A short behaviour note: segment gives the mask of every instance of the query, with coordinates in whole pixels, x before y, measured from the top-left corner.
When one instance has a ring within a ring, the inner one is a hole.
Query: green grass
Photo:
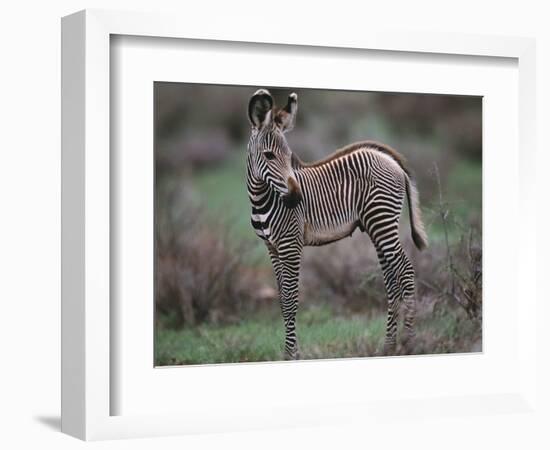
[[[155,365],[207,364],[282,360],[284,336],[282,321],[279,311],[272,307],[270,311],[248,317],[237,324],[227,325],[208,324],[186,329],[176,329],[157,327],[155,345]],[[385,314],[380,312],[369,317],[365,315],[339,315],[327,307],[312,306],[299,311],[297,320],[301,359],[324,359],[381,355],[385,329]],[[420,316],[417,325],[417,337],[415,347],[408,352],[415,354],[466,352],[478,350],[481,340],[479,325],[466,319],[462,311],[451,308],[443,313]],[[404,354],[406,350],[399,345],[396,353]]]
[[[455,217],[463,223],[467,223],[477,216],[481,216],[482,206],[482,165],[465,159],[458,162],[448,176],[446,193],[449,205],[452,210]]]

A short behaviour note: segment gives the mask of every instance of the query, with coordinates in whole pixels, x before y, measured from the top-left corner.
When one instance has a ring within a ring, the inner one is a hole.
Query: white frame
[[[519,168],[522,223],[527,230],[534,221],[534,186],[526,175],[535,167],[535,47],[532,39],[442,34],[412,34],[377,31],[363,32],[359,35],[340,33],[329,38],[319,31],[309,30],[307,37],[291,28],[281,35],[275,30],[217,24],[216,31],[206,31],[194,18],[169,15],[94,11],[83,11],[64,18],[62,24],[63,62],[62,66],[63,86],[62,227],[62,431],[82,439],[98,439],[149,436],[211,431],[207,420],[191,429],[185,426],[185,415],[110,416],[110,377],[109,304],[110,288],[109,271],[110,249],[109,126],[110,88],[109,71],[110,38],[111,34],[304,45],[311,46],[504,57],[517,58],[519,67],[519,145],[522,152]],[[521,349],[521,391],[497,397],[480,409],[485,412],[498,412],[503,404],[514,405],[512,409],[519,411],[534,407],[536,395],[536,332],[528,313],[536,309],[534,286],[526,294],[517,316]],[[346,405],[321,416],[324,421],[357,419],[374,405]],[[535,235],[526,232],[517,260],[534,261]],[[444,399],[437,407],[450,411],[456,408],[468,414],[462,400]],[[317,414],[303,420],[302,424],[323,422]],[[519,264],[520,275],[530,268]],[[388,405],[377,405],[378,412],[388,409]],[[233,423],[226,430],[237,429]],[[412,405],[411,411],[423,405]],[[285,425],[280,420],[275,426]],[[249,429],[244,423],[240,429]]]

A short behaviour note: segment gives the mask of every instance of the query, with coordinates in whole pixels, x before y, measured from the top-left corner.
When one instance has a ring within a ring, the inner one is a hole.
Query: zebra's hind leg
[[[404,343],[407,351],[411,351],[415,338],[415,323],[416,307],[415,284],[415,274],[414,269],[399,240],[398,233],[396,230],[396,235],[390,240],[385,239],[377,244],[377,249],[382,255],[384,262],[388,267],[384,270],[390,274],[384,278],[390,278],[391,289],[399,288],[398,297],[403,303],[405,308],[404,326],[405,336]]]
[[[397,324],[399,308],[399,300],[403,301],[405,308],[405,315],[404,326],[406,335],[405,340],[406,350],[410,351],[414,342],[415,334],[414,326],[416,310],[415,285],[415,275],[413,267],[400,242],[396,231],[395,237],[381,241],[375,241],[375,244],[381,264],[388,298],[388,319],[386,337],[384,349],[385,354],[390,354],[395,353],[397,340]]]
[[[405,308],[404,328],[405,334],[404,344],[407,352],[411,352],[413,350],[415,339],[416,294],[415,289],[415,274],[414,269],[408,257],[399,243],[396,253],[396,270],[398,270],[398,277],[400,286],[401,298],[403,301]]]
[[[414,294],[404,297],[405,311],[405,323],[404,321],[405,331],[406,335],[404,344],[406,349],[409,353],[413,350],[416,336],[415,329],[416,303],[416,299]]]
[[[395,354],[397,341],[397,328],[399,313],[399,306],[400,293],[396,275],[393,269],[393,264],[391,259],[386,259],[386,254],[376,246],[379,261],[382,269],[384,282],[388,303],[385,340],[383,350],[383,354],[388,355]]]
[[[369,223],[368,216],[364,220],[366,229],[376,249],[382,271],[388,302],[386,333],[383,352],[387,355],[396,354],[397,344],[397,333],[400,304],[401,299],[405,302],[407,307],[405,322],[409,334],[413,334],[414,314],[414,273],[411,265],[400,243],[398,227],[399,214],[397,210],[384,216],[379,214],[376,221],[373,217]]]

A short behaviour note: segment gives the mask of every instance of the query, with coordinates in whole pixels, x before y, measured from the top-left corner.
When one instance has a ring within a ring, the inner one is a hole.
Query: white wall
[[[0,376],[0,448],[52,447],[60,449],[82,447],[82,443],[59,433],[60,261],[59,253],[60,233],[60,17],[83,8],[102,8],[150,11],[182,9],[208,25],[209,14],[222,14],[230,19],[231,14],[254,14],[268,26],[283,30],[290,26],[306,27],[326,23],[327,33],[336,33],[339,27],[366,27],[384,22],[390,26],[413,30],[469,32],[479,34],[534,36],[538,38],[538,104],[539,178],[546,179],[544,164],[549,164],[549,139],[543,135],[550,121],[550,50],[549,15],[544,9],[544,2],[528,1],[412,1],[400,0],[372,2],[338,0],[330,10],[321,6],[321,2],[275,1],[226,1],[217,6],[206,0],[192,2],[178,1],[100,0],[43,2],[13,0],[0,8],[1,57],[0,78],[0,171],[2,218],[0,222],[0,302],[1,371]],[[542,426],[525,418],[500,416],[428,423],[406,422],[400,430],[371,430],[367,423],[364,430],[330,429],[288,430],[279,432],[187,437],[129,442],[106,442],[93,444],[97,448],[148,447],[155,446],[198,448],[238,447],[250,448],[313,447],[330,448],[369,445],[371,435],[387,434],[387,444],[424,448],[480,448],[484,445],[503,448],[543,448],[543,442],[536,436],[549,440],[547,433],[538,433]],[[548,187],[541,184],[541,204],[548,205]],[[543,259],[540,252],[538,270],[543,280]],[[548,250],[548,237],[541,237],[541,246]],[[542,330],[540,336],[548,342],[549,332]],[[548,381],[548,363],[543,366]],[[540,225],[548,222],[541,216]]]

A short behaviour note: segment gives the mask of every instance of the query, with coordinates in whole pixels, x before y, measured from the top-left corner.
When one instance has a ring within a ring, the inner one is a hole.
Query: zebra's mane
[[[311,168],[320,166],[328,163],[334,160],[359,150],[369,149],[381,152],[391,157],[402,169],[408,176],[412,176],[407,166],[404,156],[392,148],[379,142],[366,140],[368,141],[362,141],[351,144],[337,150],[323,159],[312,162],[304,162],[297,156],[293,152],[292,157],[292,164],[293,168]]]

